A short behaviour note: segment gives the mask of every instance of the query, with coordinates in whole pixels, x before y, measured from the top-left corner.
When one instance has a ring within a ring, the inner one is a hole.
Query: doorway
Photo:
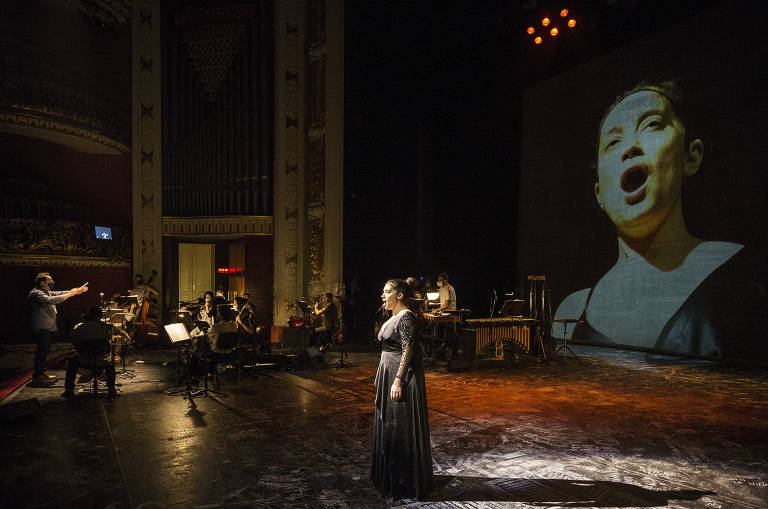
[[[200,298],[206,290],[213,290],[214,284],[214,244],[178,243],[179,253],[179,300],[186,302]]]

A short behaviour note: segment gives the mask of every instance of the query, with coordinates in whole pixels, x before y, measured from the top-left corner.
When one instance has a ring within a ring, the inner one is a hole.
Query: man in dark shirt
[[[322,346],[329,343],[331,334],[338,329],[338,310],[334,302],[332,293],[322,293],[322,302],[315,303],[314,310],[315,314],[322,317],[322,325],[314,329],[315,337],[315,344]]]
[[[104,368],[107,378],[108,396],[113,400],[116,396],[115,382],[116,376],[114,364],[108,357],[110,352],[110,343],[116,331],[113,325],[101,322],[102,312],[99,307],[92,307],[89,311],[84,322],[76,326],[72,333],[71,340],[77,353],[68,361],[65,384],[65,391],[61,396],[71,400],[75,397],[74,391],[75,377],[80,366]]]
[[[83,286],[64,291],[53,291],[54,281],[51,275],[47,272],[40,272],[35,279],[35,287],[28,293],[28,301],[30,309],[30,315],[31,327],[37,347],[34,363],[33,383],[37,385],[49,385],[57,378],[44,373],[45,363],[49,350],[51,333],[57,330],[56,322],[57,316],[56,304],[59,304],[74,296],[88,291],[87,283]]]

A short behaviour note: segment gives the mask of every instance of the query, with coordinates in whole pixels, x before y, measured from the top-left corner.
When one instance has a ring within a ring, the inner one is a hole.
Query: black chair
[[[74,379],[77,370],[82,369],[87,369],[93,378],[92,383],[92,393],[94,397],[98,396],[98,378],[109,369],[115,370],[113,363],[105,358],[110,352],[110,347],[106,340],[93,340],[80,343],[76,348],[76,354],[69,360],[67,369],[69,378],[71,369],[76,372],[71,375]]]

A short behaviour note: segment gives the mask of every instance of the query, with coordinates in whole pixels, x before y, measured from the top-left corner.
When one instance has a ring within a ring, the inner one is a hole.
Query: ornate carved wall
[[[147,274],[154,270],[158,271],[157,282],[162,282],[162,194],[161,95],[161,0],[133,0],[132,7],[133,53],[133,119],[132,123],[133,167],[133,272]]]
[[[342,292],[342,268],[343,104],[343,2],[320,0],[291,0],[276,3],[275,21],[275,73],[276,77],[275,118],[276,139],[275,160],[275,324],[284,324],[288,315],[295,313],[294,304],[301,295],[315,296],[323,291]]]

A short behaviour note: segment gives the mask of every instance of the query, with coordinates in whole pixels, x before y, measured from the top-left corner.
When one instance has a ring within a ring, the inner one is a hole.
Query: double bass
[[[147,346],[155,344],[159,336],[159,328],[155,321],[148,318],[152,296],[147,294],[157,291],[151,286],[157,274],[157,270],[152,270],[151,275],[144,286],[152,290],[145,291],[140,307],[135,325],[136,331],[133,339],[137,346]]]

